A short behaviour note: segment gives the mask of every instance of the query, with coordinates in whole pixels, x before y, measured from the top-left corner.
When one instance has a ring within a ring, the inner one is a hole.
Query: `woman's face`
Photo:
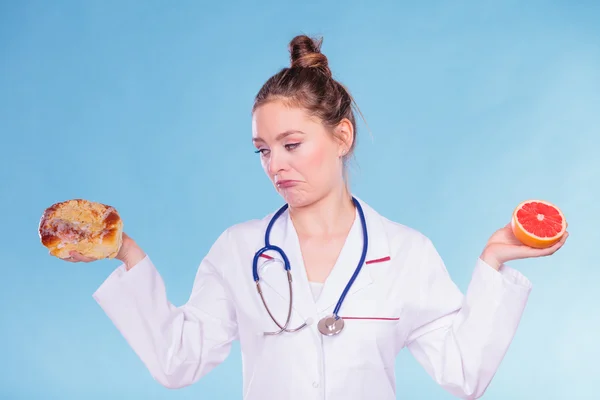
[[[342,156],[346,145],[337,139],[317,120],[311,117],[301,108],[290,107],[279,101],[271,101],[255,109],[252,122],[253,142],[260,156],[262,166],[278,192],[291,207],[300,207],[308,205],[326,196],[334,189],[344,185]]]

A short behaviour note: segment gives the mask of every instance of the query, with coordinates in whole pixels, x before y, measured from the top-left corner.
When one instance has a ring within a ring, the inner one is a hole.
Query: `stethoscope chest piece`
[[[320,333],[326,336],[331,336],[336,335],[341,332],[344,327],[344,320],[339,317],[336,320],[336,316],[331,315],[321,319],[318,323],[318,329]]]

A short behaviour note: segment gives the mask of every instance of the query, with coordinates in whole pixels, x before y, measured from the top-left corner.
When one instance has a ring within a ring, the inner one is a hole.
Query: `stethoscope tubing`
[[[274,214],[269,223],[265,232],[265,246],[255,253],[253,260],[253,278],[256,284],[257,290],[264,306],[272,320],[280,329],[274,332],[264,332],[265,335],[277,335],[283,332],[294,332],[298,331],[306,326],[306,322],[296,328],[290,329],[288,326],[291,320],[293,301],[293,296],[291,266],[288,258],[284,251],[280,247],[270,244],[270,232],[275,222],[288,207],[287,203]],[[260,256],[264,253],[271,250],[277,252],[281,256],[288,279],[289,296],[290,296],[287,319],[284,325],[279,323],[270,310],[265,300],[260,283],[260,278],[258,272],[258,261]],[[360,260],[351,278],[345,287],[337,302],[332,315],[335,320],[339,319],[338,313],[345,298],[350,289],[361,270],[366,258],[368,247],[368,235],[364,213],[360,203],[353,197],[352,199],[358,211],[359,217],[361,221],[363,236],[363,248]]]
[[[334,309],[333,314],[336,320],[339,318],[338,313],[345,298],[351,287],[359,274],[366,259],[367,252],[368,246],[368,235],[367,233],[365,216],[361,206],[357,200],[353,198],[353,200],[357,208],[362,227],[363,237],[363,249],[360,260],[350,280],[344,289]]]

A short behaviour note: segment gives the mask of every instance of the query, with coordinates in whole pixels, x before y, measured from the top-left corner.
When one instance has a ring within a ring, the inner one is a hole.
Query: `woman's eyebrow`
[[[293,134],[304,134],[304,132],[297,130],[287,130],[289,131],[285,131],[277,135],[276,140],[278,141],[284,138]],[[264,142],[264,140],[259,137],[257,137],[252,139],[252,141],[255,143],[260,142]]]

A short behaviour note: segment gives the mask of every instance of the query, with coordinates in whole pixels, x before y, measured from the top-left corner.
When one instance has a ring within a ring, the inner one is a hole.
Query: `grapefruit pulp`
[[[527,246],[540,249],[550,247],[559,241],[565,233],[567,225],[566,220],[561,210],[551,203],[543,200],[527,200],[520,203],[514,210],[511,222],[511,227],[514,234],[519,241]]]

